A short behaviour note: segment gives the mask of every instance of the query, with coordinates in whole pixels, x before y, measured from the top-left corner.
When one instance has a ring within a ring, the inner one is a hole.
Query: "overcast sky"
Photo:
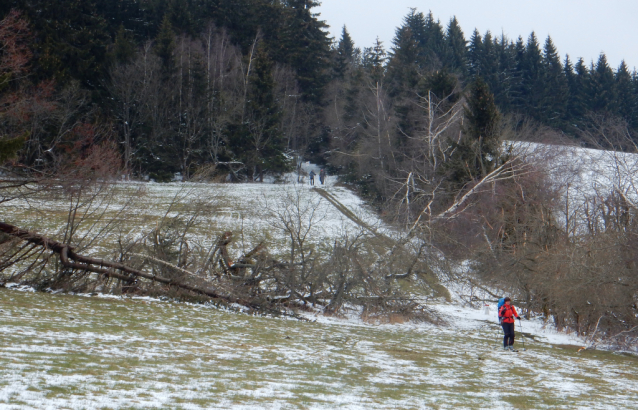
[[[338,39],[344,23],[359,48],[371,46],[377,36],[383,41],[386,49],[390,48],[396,28],[412,6],[425,13],[431,10],[435,18],[440,20],[446,28],[451,17],[456,15],[468,41],[475,27],[483,34],[489,29],[494,35],[506,34],[510,39],[515,39],[521,34],[525,40],[535,30],[541,46],[549,33],[562,57],[568,54],[573,61],[582,56],[587,63],[597,60],[601,52],[605,52],[612,67],[617,68],[623,58],[631,69],[638,66],[638,0],[491,0],[487,1],[471,0],[322,0],[322,5],[314,10],[321,13],[320,19],[330,25],[331,35]]]

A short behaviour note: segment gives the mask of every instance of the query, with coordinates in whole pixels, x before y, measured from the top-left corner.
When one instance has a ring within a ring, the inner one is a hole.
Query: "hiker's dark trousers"
[[[514,323],[502,323],[502,327],[504,332],[504,347],[511,346],[514,344],[515,334],[514,327]]]

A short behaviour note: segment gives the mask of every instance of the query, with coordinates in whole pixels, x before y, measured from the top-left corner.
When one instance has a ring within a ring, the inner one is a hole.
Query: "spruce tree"
[[[457,73],[463,76],[467,71],[467,42],[456,17],[453,17],[448,26],[445,39],[446,47],[446,56],[444,65],[449,71]]]
[[[94,89],[100,86],[100,78],[105,72],[105,64],[107,60],[107,46],[111,41],[106,22],[103,17],[96,13],[96,0],[77,1],[73,0],[61,0],[57,1],[41,1],[36,3],[29,14],[33,21],[33,28],[39,39],[35,44],[35,52],[37,63],[37,76],[41,78],[55,78],[60,85],[72,80],[80,80],[86,87]]]
[[[524,102],[526,111],[534,118],[538,120],[542,120],[542,111],[544,80],[542,60],[542,54],[535,34],[533,31],[529,37],[526,46],[522,72],[523,74]]]
[[[16,157],[20,149],[24,147],[26,140],[27,142],[28,133],[26,132],[21,136],[12,138],[3,136],[0,136],[0,165],[4,165],[7,161]]]
[[[281,112],[275,97],[275,83],[273,75],[273,65],[263,45],[257,50],[248,98],[249,125],[249,135],[253,143],[249,145],[247,164],[255,166],[259,179],[263,182],[264,172],[269,171],[278,173],[288,170],[288,163],[284,154],[285,144],[280,126]]]
[[[502,34],[500,38],[495,41],[495,47],[498,63],[497,82],[498,86],[493,92],[495,96],[495,101],[502,111],[511,111],[513,106],[517,91],[519,87],[520,76],[517,75],[516,49],[514,44],[510,41]]]
[[[576,75],[573,89],[570,90],[570,95],[572,96],[574,105],[569,108],[572,110],[572,116],[577,124],[582,124],[585,114],[591,109],[592,105],[590,95],[590,73],[585,63],[583,58],[579,58],[574,67],[575,75]]]
[[[311,10],[321,4],[314,0],[286,0],[284,4],[284,17],[278,43],[275,45],[271,44],[271,48],[278,47],[275,51],[285,57],[285,62],[291,66],[297,73],[297,79],[301,89],[304,100],[314,103],[320,102],[330,74],[330,41],[326,30],[327,26],[325,22],[317,20],[316,16]]]
[[[624,60],[623,59],[615,75],[616,100],[615,105],[617,114],[623,118],[630,124],[634,124],[638,118],[636,118],[634,86],[632,81],[632,77]]]
[[[372,86],[378,83],[382,83],[385,76],[385,64],[387,55],[383,46],[383,42],[377,37],[374,47],[366,48],[363,53],[362,66],[371,80]]]
[[[490,89],[496,94],[499,93],[501,84],[499,82],[499,60],[497,54],[496,45],[490,31],[487,31],[483,37],[482,52],[480,56],[480,65],[481,71],[480,75],[487,84]]]
[[[576,92],[577,80],[576,74],[574,71],[574,67],[568,54],[565,58],[563,66],[564,75],[568,89],[568,96],[567,103],[565,111],[565,119],[568,124],[568,128],[575,124],[573,122],[576,116],[575,114],[574,107],[577,103],[577,99],[579,94]]]
[[[616,89],[614,75],[613,71],[607,61],[606,55],[602,52],[595,66],[591,67],[590,86],[589,90],[592,103],[591,107],[594,112],[615,112],[615,105],[617,100],[616,95]]]
[[[131,35],[127,31],[123,25],[121,25],[117,33],[114,46],[113,47],[113,56],[118,63],[129,63],[133,58],[135,54],[135,45]]]
[[[140,39],[149,34],[146,32],[147,28],[145,24],[140,24],[145,18],[140,2],[136,0],[100,0],[95,3],[96,10],[99,15],[103,17],[108,26],[108,30],[112,36],[116,36],[122,26],[129,33],[135,33],[134,38]]]
[[[342,34],[336,50],[336,55],[334,68],[335,74],[338,78],[343,78],[347,72],[351,69],[354,63],[355,55],[355,45],[344,24],[342,31]]]
[[[416,44],[417,50],[417,56],[414,62],[421,68],[424,66],[427,53],[426,49],[428,45],[429,35],[426,18],[423,13],[419,12],[413,7],[404,19],[403,24],[398,30],[409,30]]]
[[[512,83],[511,96],[511,110],[518,113],[524,112],[526,105],[527,91],[525,81],[525,71],[526,63],[525,59],[526,55],[526,47],[523,38],[519,35],[512,51],[515,61],[515,67],[513,77],[516,80]]]
[[[428,71],[441,68],[445,58],[445,37],[443,28],[439,21],[435,20],[431,11],[426,15],[424,28],[425,38],[421,40],[422,65],[421,68]]]
[[[387,67],[390,93],[393,97],[404,95],[414,89],[423,73],[423,67],[425,66],[427,35],[425,24],[425,16],[414,9],[411,9],[410,13],[404,17],[403,24],[396,29],[395,36],[392,41],[392,46],[389,51],[389,59]]]
[[[356,119],[360,111],[361,101],[361,94],[366,85],[365,76],[363,67],[357,67],[348,78],[345,86],[344,97],[345,102],[343,112],[342,119],[352,130],[357,128],[356,124],[350,124],[352,120]]]
[[[455,148],[455,156],[448,163],[446,169],[453,184],[461,188],[468,182],[482,178],[499,166],[501,161],[499,127],[501,115],[494,101],[494,97],[485,81],[478,75],[470,86],[465,109],[465,120],[463,130],[463,137],[460,142]]]
[[[445,100],[445,104],[441,107],[444,110],[448,109],[453,104],[457,102],[460,97],[456,91],[458,84],[458,78],[444,69],[431,72],[420,81],[418,89],[420,95],[427,95],[430,91],[437,100],[441,101]]]
[[[478,143],[480,147],[480,154],[478,159],[481,164],[481,175],[485,175],[492,170],[497,163],[500,152],[500,144],[498,130],[500,119],[500,113],[495,103],[493,94],[490,92],[489,87],[480,76],[470,85],[470,90],[465,109],[465,116],[466,122],[464,128],[466,134],[474,143]]]
[[[154,50],[156,54],[160,59],[162,63],[162,67],[165,73],[170,73],[175,69],[174,52],[176,46],[175,43],[175,36],[169,16],[165,15],[163,20],[157,37],[155,40]]]
[[[476,28],[469,41],[468,54],[468,71],[469,75],[473,78],[482,74],[482,64],[484,60],[483,55],[484,54],[482,37]]]
[[[557,128],[563,127],[566,114],[566,106],[569,99],[569,89],[565,73],[556,49],[550,36],[548,36],[544,46],[542,63],[543,71],[543,86],[541,101],[541,119],[544,123]]]
[[[392,94],[397,95],[407,90],[412,89],[418,82],[420,73],[419,62],[420,55],[419,44],[410,27],[401,27],[397,32],[393,42],[393,46],[390,51],[390,56],[388,66],[388,73],[392,86]]]
[[[197,24],[192,12],[195,8],[188,3],[187,0],[172,0],[169,4],[167,14],[170,18],[173,27],[180,33],[186,33],[192,36],[196,35],[202,28]]]

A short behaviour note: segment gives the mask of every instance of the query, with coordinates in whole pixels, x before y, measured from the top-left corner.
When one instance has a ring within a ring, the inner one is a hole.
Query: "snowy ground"
[[[195,211],[199,204],[205,204],[205,209],[198,217],[188,236],[196,244],[206,249],[222,232],[231,231],[235,234],[234,248],[237,253],[245,252],[263,241],[267,244],[272,254],[287,253],[288,237],[278,226],[276,213],[285,208],[287,198],[300,198],[301,207],[311,208],[314,212],[308,242],[317,246],[330,246],[336,239],[355,234],[364,228],[346,216],[313,188],[319,188],[327,192],[341,204],[352,211],[365,226],[390,233],[377,216],[358,196],[346,188],[335,185],[336,177],[328,177],[325,185],[321,185],[317,176],[315,186],[311,186],[305,176],[298,184],[296,175],[289,174],[284,184],[263,183],[233,184],[171,183],[167,184],[145,183],[118,183],[115,197],[102,204],[86,200],[85,206],[80,208],[79,215],[91,215],[79,229],[73,241],[77,246],[78,239],[94,222],[93,215],[99,215],[106,209],[107,220],[112,219],[118,221],[117,227],[102,240],[82,252],[91,255],[108,258],[110,252],[120,240],[138,239],[156,228],[159,222],[180,216],[183,220],[187,220]],[[62,240],[71,203],[68,199],[44,197],[0,203],[0,214],[3,221],[42,233],[58,240]],[[304,171],[312,169],[319,173],[318,167],[304,163]],[[118,211],[126,207],[122,215]]]
[[[601,409],[638,408],[638,358],[597,351],[577,352],[578,347],[562,345],[575,340],[541,330],[540,337],[526,338],[524,353],[506,353],[500,350],[500,333],[492,315],[450,304],[436,307],[450,324],[439,327],[427,324],[370,325],[357,321],[311,316],[312,322],[257,317],[221,311],[211,307],[138,299],[121,299],[32,293],[0,288],[0,409],[126,409],[149,408],[193,409],[506,409]],[[538,324],[524,322],[525,331],[537,334]]]
[[[590,211],[606,199],[614,191],[620,193],[633,207],[638,207],[638,154],[599,150],[568,146],[544,145],[546,144],[515,142],[514,147],[514,153],[539,164],[546,170],[555,184],[564,193],[562,210],[568,213],[571,220],[577,227],[586,225],[586,202]],[[565,221],[564,213],[556,219]]]
[[[520,409],[566,408],[599,409],[638,408],[638,358],[601,351],[578,351],[585,341],[554,331],[537,320],[523,322],[526,351],[517,354],[500,351],[501,334],[493,311],[476,310],[453,303],[432,305],[449,324],[439,327],[427,324],[369,325],[358,320],[311,317],[312,322],[246,316],[209,307],[149,300],[54,295],[0,289],[0,409],[120,409],[143,408],[199,409],[389,409],[515,408]],[[308,186],[307,178],[299,185],[294,177],[285,184],[121,184],[121,192],[108,210],[131,204],[133,210],[125,215],[125,234],[133,237],[153,228],[165,215],[173,198],[178,198],[169,218],[202,198],[215,204],[200,219],[194,236],[206,246],[220,233],[229,230],[243,233],[236,244],[245,250],[266,238],[276,251],[286,246],[266,216],[268,209],[282,209],[278,202],[284,195],[300,193],[321,217],[310,236],[317,246],[362,228]],[[3,220],[56,236],[65,222],[69,203],[43,197],[28,204],[16,201],[0,205]],[[597,188],[612,186],[615,172],[600,152],[574,151],[579,160],[589,166],[573,170],[569,181],[578,192],[595,193]],[[392,234],[355,194],[329,180],[323,188],[367,225]],[[110,243],[101,243],[89,251],[106,256]],[[522,349],[520,334],[516,345]]]

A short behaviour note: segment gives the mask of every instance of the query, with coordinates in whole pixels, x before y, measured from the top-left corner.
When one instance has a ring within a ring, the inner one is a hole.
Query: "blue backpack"
[[[500,298],[497,305],[497,314],[499,319],[499,323],[501,321],[500,314],[501,307],[505,304],[505,298]]]

